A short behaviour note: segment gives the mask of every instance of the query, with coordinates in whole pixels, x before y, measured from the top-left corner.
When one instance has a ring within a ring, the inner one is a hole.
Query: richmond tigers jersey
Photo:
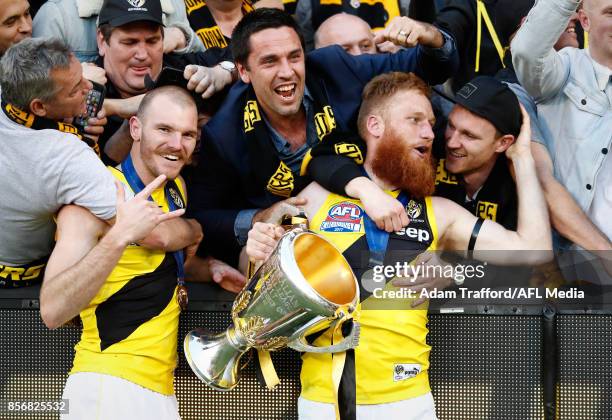
[[[356,404],[376,404],[397,401],[422,395],[430,391],[428,376],[430,346],[426,345],[427,325],[427,309],[410,309],[411,300],[403,299],[385,300],[374,296],[362,285],[362,276],[368,269],[369,253],[363,221],[364,210],[359,201],[330,193],[323,205],[311,220],[310,226],[312,230],[322,235],[342,251],[353,269],[360,283],[361,306],[356,317],[361,325],[360,343],[354,352],[354,366],[345,365],[343,378],[351,368],[355,379]],[[391,265],[397,262],[410,262],[423,251],[436,249],[437,231],[430,197],[420,200],[410,199],[405,207],[411,221],[409,225],[400,231],[390,234],[384,265]],[[335,402],[332,381],[332,354],[304,353],[301,377],[302,397],[310,400],[329,403]],[[322,346],[331,344],[331,330],[314,340],[315,345]],[[387,290],[394,288],[389,284],[380,283]]]
[[[172,254],[148,249],[132,244],[127,247],[118,263],[89,305],[80,313],[83,329],[80,342],[75,347],[76,353],[71,373],[82,372],[96,372],[119,377],[168,396],[174,394],[173,380],[177,357],[178,320],[180,312],[176,297],[177,276],[176,263]],[[153,191],[152,197],[167,213],[168,207],[163,188]],[[110,167],[111,172],[129,190],[129,185],[120,171]],[[184,185],[177,183],[184,197]]]

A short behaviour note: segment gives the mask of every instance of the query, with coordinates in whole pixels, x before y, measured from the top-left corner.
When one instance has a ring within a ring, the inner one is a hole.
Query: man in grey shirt
[[[72,203],[88,208],[94,215],[106,221],[115,216],[116,191],[113,178],[80,132],[74,126],[62,122],[85,112],[85,98],[92,85],[82,75],[81,66],[67,46],[55,40],[27,39],[8,49],[0,61],[0,78],[2,104],[0,114],[0,140],[2,147],[0,158],[0,194],[3,198],[0,203],[0,287],[20,287],[41,281],[45,262],[53,247],[55,227],[54,216],[63,205]]]

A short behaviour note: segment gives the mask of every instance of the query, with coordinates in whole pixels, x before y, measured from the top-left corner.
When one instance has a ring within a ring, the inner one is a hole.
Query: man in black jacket
[[[200,250],[233,263],[254,221],[269,221],[274,214],[283,212],[282,205],[300,205],[299,201],[280,202],[298,193],[309,181],[306,169],[323,185],[330,189],[359,198],[364,202],[365,211],[387,231],[397,231],[408,223],[403,207],[397,200],[392,200],[397,210],[396,216],[378,218],[381,203],[386,203],[387,196],[365,177],[357,165],[363,162],[365,150],[358,145],[355,123],[363,86],[377,74],[393,71],[414,72],[431,83],[441,83],[454,72],[457,60],[452,38],[430,25],[404,18],[389,26],[382,38],[403,46],[408,45],[409,39],[420,46],[400,51],[395,54],[351,56],[338,46],[316,50],[305,56],[304,43],[292,18],[284,12],[271,9],[261,9],[246,15],[232,34],[232,49],[242,81],[233,86],[221,108],[203,129],[201,160],[190,190],[192,216],[202,224],[210,249]],[[370,195],[370,205],[364,200],[363,195]]]

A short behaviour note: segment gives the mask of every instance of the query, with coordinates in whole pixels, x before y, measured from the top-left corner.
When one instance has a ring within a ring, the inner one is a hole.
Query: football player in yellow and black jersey
[[[538,263],[550,257],[551,237],[545,202],[535,172],[535,167],[529,146],[530,137],[528,117],[524,114],[524,124],[518,140],[505,153],[512,162],[516,175],[519,200],[519,222],[517,231],[510,231],[489,220],[478,219],[463,208],[448,199],[430,196],[434,187],[434,167],[431,154],[433,114],[427,85],[413,74],[389,73],[375,78],[365,87],[358,122],[360,133],[369,147],[364,170],[375,183],[392,195],[403,195],[410,222],[405,228],[389,235],[382,265],[393,265],[397,262],[409,262],[426,250],[473,250],[476,258],[483,257],[482,250],[547,250],[541,253],[530,253],[531,263]],[[322,235],[343,252],[360,281],[362,302],[357,317],[361,325],[361,335],[358,347],[347,353],[336,399],[332,368],[332,355],[304,353],[301,377],[302,393],[298,403],[299,419],[336,419],[335,402],[339,405],[340,419],[380,418],[413,420],[431,420],[437,418],[428,380],[428,372],[430,347],[426,344],[427,326],[426,309],[410,309],[414,301],[375,301],[375,295],[368,292],[364,274],[372,268],[370,262],[374,253],[371,239],[380,234],[373,230],[359,201],[330,193],[316,184],[311,184],[301,194],[307,201],[306,211],[311,217],[310,229]],[[273,224],[257,223],[249,233],[246,251],[250,258],[257,260],[266,259],[283,231]],[[331,342],[331,332],[327,332],[314,339],[319,346]],[[510,264],[518,261],[504,260],[499,254],[487,260],[499,264]],[[384,288],[393,289],[393,283],[388,283]]]
[[[175,419],[179,416],[173,385],[174,370],[177,360],[177,339],[182,287],[183,248],[196,248],[202,236],[198,223],[192,220],[175,218],[183,214],[185,205],[185,187],[179,173],[190,157],[195,147],[197,134],[197,110],[194,100],[187,91],[175,86],[166,86],[152,91],[143,98],[138,114],[130,119],[130,130],[134,141],[130,155],[116,168],[109,168],[117,180],[118,197],[116,222],[110,229],[84,209],[76,206],[66,206],[59,212],[57,242],[49,261],[40,297],[42,319],[49,328],[56,328],[79,314],[83,324],[81,339],[77,345],[74,363],[65,387],[63,397],[69,400],[69,413],[63,419]],[[160,237],[165,243],[143,245],[142,240],[154,229],[162,229],[171,217],[173,230]]]

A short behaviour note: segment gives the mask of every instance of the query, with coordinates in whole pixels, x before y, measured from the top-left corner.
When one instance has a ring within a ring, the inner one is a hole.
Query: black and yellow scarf
[[[40,117],[25,111],[9,103],[2,101],[1,103],[2,109],[7,117],[16,123],[35,130],[52,129],[71,134],[76,136],[94,150],[99,157],[100,155],[98,143],[85,136],[78,130],[78,128],[72,124],[55,121],[44,117]]]
[[[313,98],[314,106],[314,123],[319,142],[306,153],[302,162],[299,175],[295,176],[287,165],[279,157],[262,116],[257,99],[252,87],[247,90],[244,100],[244,129],[249,156],[253,170],[252,177],[256,181],[255,186],[257,191],[266,190],[275,195],[286,198],[296,194],[304,188],[311,180],[306,175],[308,165],[312,158],[321,155],[341,155],[351,158],[358,164],[363,164],[365,153],[365,143],[355,135],[342,132],[337,128],[333,110],[328,100],[324,86],[314,82],[307,84],[309,91]]]
[[[204,0],[185,0],[188,18],[190,25],[207,49],[214,47],[223,48],[228,46],[231,39],[224,36],[212,15]],[[242,0],[242,10],[243,16],[254,10],[251,0]]]

